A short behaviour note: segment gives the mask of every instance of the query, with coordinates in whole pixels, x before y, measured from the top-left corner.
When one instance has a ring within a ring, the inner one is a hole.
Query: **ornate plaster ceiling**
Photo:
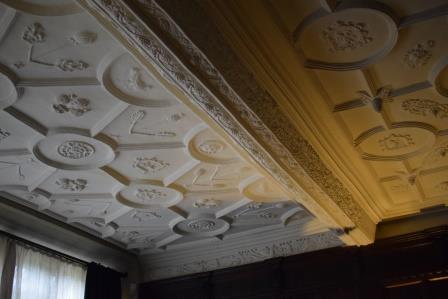
[[[225,135],[208,124],[178,98],[169,83],[140,63],[90,16],[77,4],[70,1],[31,1],[4,1],[0,6],[0,149],[0,190],[3,197],[63,221],[132,251],[142,254],[162,254],[179,248],[196,250],[204,244],[216,242],[234,248],[255,236],[265,243],[270,237],[280,242],[283,230],[289,239],[296,231],[298,237],[328,231],[325,227],[300,205],[294,198],[249,159]],[[322,242],[312,249],[341,244],[334,238],[329,242]]]
[[[314,128],[311,139],[321,139],[313,144],[322,157],[326,157],[340,167],[334,167],[347,182],[366,195],[356,198],[373,219],[383,220],[418,213],[423,210],[448,205],[448,74],[447,1],[397,1],[393,0],[371,1],[321,1],[273,0],[269,1],[207,1],[203,6],[223,31],[232,46],[281,105],[293,108],[286,112],[296,125],[306,131],[306,127]]]

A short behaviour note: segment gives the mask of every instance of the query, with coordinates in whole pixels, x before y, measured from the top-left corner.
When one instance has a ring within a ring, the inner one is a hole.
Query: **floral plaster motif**
[[[432,49],[435,45],[437,43],[433,40],[429,40],[422,43],[418,43],[406,52],[403,58],[404,63],[409,67],[413,69],[426,65],[432,56]]]
[[[343,51],[352,51],[365,46],[369,43],[373,41],[373,39],[370,34],[365,23],[361,22],[345,21],[339,20],[334,23],[328,26],[322,33],[322,38],[326,41],[329,46],[329,51],[333,53]]]

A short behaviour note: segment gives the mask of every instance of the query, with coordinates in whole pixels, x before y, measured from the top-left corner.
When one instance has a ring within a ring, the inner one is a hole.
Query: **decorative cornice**
[[[292,238],[281,241],[263,244],[256,246],[235,249],[224,254],[213,257],[199,257],[182,264],[156,268],[150,267],[145,272],[145,281],[163,279],[171,277],[186,275],[201,272],[210,271],[252,263],[259,262],[267,259],[292,255],[339,246],[341,245],[341,241],[331,232],[324,232],[300,238]]]
[[[138,9],[132,10],[125,4],[117,0],[98,0],[88,1],[78,0],[92,13],[112,22],[113,27],[168,80],[177,86],[198,106],[204,110],[265,169],[319,217],[336,226],[346,226],[351,223],[365,231],[373,224],[351,194],[324,164],[310,144],[296,129],[282,112],[273,98],[264,90],[260,88],[252,74],[247,71],[226,43],[221,35],[213,25],[198,24],[196,34],[202,35],[202,43],[210,43],[210,55],[220,57],[218,71],[204,54],[200,51],[161,7],[153,1],[133,1]],[[199,17],[188,14],[194,9],[190,7],[179,7],[197,4],[178,1],[169,4],[180,9],[187,22],[196,22]],[[250,128],[251,134],[240,124],[241,120]],[[178,56],[187,59],[184,65],[180,62]],[[133,11],[142,13],[141,19],[134,15]],[[172,54],[174,49],[182,51],[177,55]],[[234,111],[234,116],[229,112],[229,108]],[[250,134],[258,137],[262,144]],[[341,215],[340,209],[346,217],[334,215]],[[339,211],[333,211],[337,205]],[[193,75],[191,69],[198,74]],[[329,210],[332,215],[328,216]]]

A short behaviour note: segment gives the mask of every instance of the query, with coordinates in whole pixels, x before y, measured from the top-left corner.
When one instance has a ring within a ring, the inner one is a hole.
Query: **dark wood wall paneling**
[[[448,227],[444,226],[432,229],[379,241],[372,245],[360,247],[335,248],[282,258],[271,259],[263,262],[193,275],[141,284],[139,290],[139,299],[194,299],[254,298],[267,299],[370,299],[418,299],[448,299]]]

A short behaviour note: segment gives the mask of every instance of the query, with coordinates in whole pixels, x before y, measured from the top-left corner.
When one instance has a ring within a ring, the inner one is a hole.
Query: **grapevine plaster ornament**
[[[403,110],[415,115],[424,116],[432,116],[436,118],[443,119],[448,117],[448,104],[441,104],[435,101],[427,99],[408,99],[403,101],[401,105]]]
[[[62,178],[58,180],[57,179],[56,184],[62,189],[66,190],[79,192],[83,190],[87,187],[87,180],[78,178],[79,179],[74,179]]]
[[[435,45],[437,43],[433,40],[428,40],[422,43],[418,43],[413,47],[406,52],[403,58],[404,63],[409,67],[413,69],[426,65],[432,56],[432,49]]]
[[[170,163],[160,159],[156,157],[149,158],[147,157],[136,157],[132,165],[133,168],[135,168],[141,172],[141,173],[146,174],[149,172],[156,172],[161,170],[171,165],[170,164]]]
[[[44,66],[55,67],[62,71],[67,72],[82,71],[88,68],[89,64],[81,60],[75,60],[67,58],[61,58],[54,62],[49,62],[40,59],[48,54],[66,47],[66,45],[49,50],[39,55],[35,55],[35,46],[46,42],[47,36],[45,29],[40,23],[36,22],[24,28],[25,30],[22,36],[22,40],[26,42],[29,46],[26,61],[18,61],[14,63],[14,66],[19,69],[25,67],[27,64],[32,63]],[[89,38],[82,34],[77,35],[79,36],[73,37],[69,40],[76,46],[82,43],[89,43]],[[92,40],[92,36],[90,36],[90,41]],[[73,41],[76,41],[80,43],[74,43]]]
[[[206,232],[213,231],[215,228],[216,224],[214,221],[202,219],[198,219],[200,220],[194,220],[189,223],[188,224],[187,226],[192,230],[196,232]]]
[[[391,102],[393,100],[391,97],[391,86],[386,86],[377,90],[377,93],[374,95],[369,94],[366,90],[357,91],[361,98],[361,101],[366,105],[371,105],[374,110],[378,113],[382,111],[382,109],[383,103],[387,102]]]
[[[329,46],[328,50],[333,53],[343,51],[352,51],[365,46],[369,43],[373,41],[373,38],[371,37],[366,24],[362,22],[346,21],[339,20],[334,23],[328,26],[322,33],[322,38],[326,41]]]
[[[249,204],[243,209],[235,214],[233,217],[235,218],[248,217],[253,216],[251,217],[268,218],[274,218],[278,217],[278,215],[271,212],[280,209],[285,207],[286,206],[282,203],[267,204],[255,202]]]
[[[89,31],[85,30],[86,31],[81,31],[76,33],[69,39],[71,43],[72,43],[75,45],[86,45],[93,44],[97,39],[97,34],[94,32]]]
[[[87,98],[81,98],[77,95],[72,93],[73,94],[64,94],[60,95],[57,99],[57,103],[52,106],[55,112],[62,114],[69,113],[75,116],[79,117],[90,111],[91,111],[90,102]]]
[[[136,192],[135,196],[143,202],[152,202],[161,200],[167,198],[167,194],[159,190],[153,189],[138,189]]]

